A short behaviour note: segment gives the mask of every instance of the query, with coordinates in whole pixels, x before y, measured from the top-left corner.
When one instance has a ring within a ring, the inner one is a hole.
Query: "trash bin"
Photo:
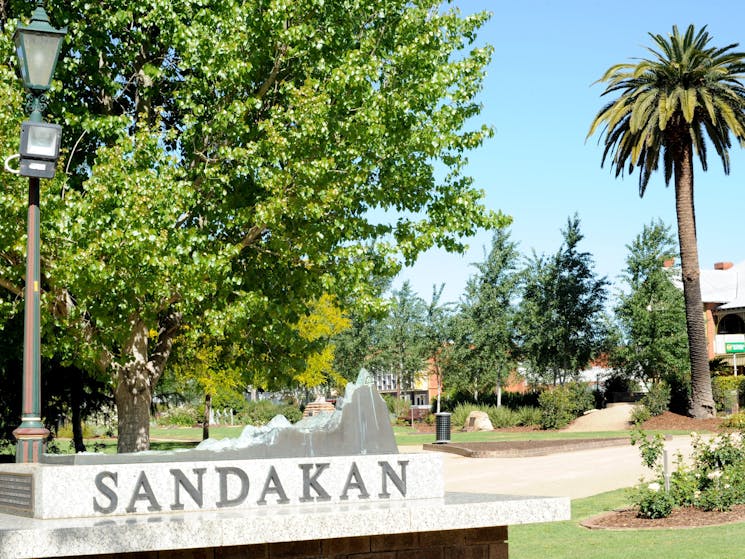
[[[435,413],[436,421],[436,439],[435,444],[442,444],[450,442],[451,426],[451,414],[448,412]]]

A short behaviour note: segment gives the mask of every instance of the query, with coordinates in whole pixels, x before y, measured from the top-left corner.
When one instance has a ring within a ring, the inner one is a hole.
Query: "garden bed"
[[[650,529],[667,529],[676,528],[710,526],[720,525],[745,521],[745,505],[735,505],[731,510],[722,512],[712,511],[707,511],[694,507],[681,507],[674,509],[669,517],[654,519],[638,518],[636,508],[627,508],[614,511],[606,512],[581,522],[582,526],[592,529],[629,530]]]

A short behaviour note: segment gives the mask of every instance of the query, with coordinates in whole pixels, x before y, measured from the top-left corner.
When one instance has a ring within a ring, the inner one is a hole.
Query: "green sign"
[[[726,353],[745,353],[745,342],[733,342],[729,343],[725,343],[725,347]]]

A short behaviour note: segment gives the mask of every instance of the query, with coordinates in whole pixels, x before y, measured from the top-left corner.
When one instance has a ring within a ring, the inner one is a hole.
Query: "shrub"
[[[643,465],[650,469],[654,469],[659,461],[660,457],[663,456],[664,444],[662,435],[658,433],[654,435],[646,435],[641,429],[636,429],[631,432],[631,444],[634,446],[638,444],[642,460]]]
[[[729,417],[725,419],[722,423],[724,427],[741,431],[745,430],[745,411],[734,414]]]
[[[735,504],[745,504],[745,442],[742,437],[729,434],[720,435],[712,440],[704,440],[699,437],[693,438],[693,451],[690,468],[686,464],[679,453],[676,462],[676,469],[670,475],[670,492],[662,491],[663,472],[660,462],[663,445],[661,436],[650,437],[639,431],[633,431],[632,436],[632,444],[639,443],[644,464],[656,471],[656,482],[649,484],[641,484],[632,493],[632,500],[639,508],[639,516],[647,518],[659,518],[668,514],[674,506],[697,506],[708,511],[727,511]]]
[[[686,414],[691,394],[690,373],[673,372],[665,376],[665,382],[670,386],[671,396],[668,408],[670,411],[681,414]]]
[[[199,415],[197,407],[185,405],[168,409],[160,413],[158,420],[158,424],[169,426],[192,426],[200,422]]]
[[[541,426],[541,411],[538,407],[528,406],[522,406],[517,411],[518,417],[518,421],[517,425],[526,426]]]
[[[638,507],[639,511],[638,516],[643,518],[654,519],[668,517],[676,504],[672,495],[666,491],[660,482],[654,482],[649,484],[638,487],[632,494],[632,503]]]
[[[640,426],[641,425],[648,420],[651,419],[652,415],[647,407],[643,405],[637,405],[633,407],[630,418],[632,423],[636,426]]]
[[[546,390],[539,395],[539,405],[541,413],[540,425],[542,429],[559,429],[567,426],[574,417],[573,411],[574,407],[569,397],[569,392],[566,387],[563,386],[552,389]]]
[[[595,407],[595,399],[592,390],[588,384],[579,382],[571,382],[564,385],[567,391],[570,404],[570,411],[574,417],[579,417],[585,412]]]
[[[736,390],[738,397],[745,392],[745,377],[741,376],[728,375],[726,376],[718,376],[712,377],[712,392],[718,410],[722,411],[732,402],[728,402],[728,397],[731,392]]]
[[[684,466],[682,455],[679,454],[677,460],[677,467],[670,475],[670,492],[676,505],[681,506],[694,506],[699,495],[699,482],[695,473]]]
[[[237,419],[239,423],[248,425],[261,426],[267,424],[271,419],[277,415],[284,415],[290,422],[295,422],[302,418],[302,413],[298,406],[286,404],[278,405],[269,400],[260,400],[256,401],[248,402],[243,411],[239,413]]]
[[[500,407],[491,407],[491,406],[486,409],[493,427],[495,428],[502,428],[513,427],[518,425],[520,417],[518,413],[504,406]]]
[[[652,385],[652,386],[641,400],[642,405],[647,408],[651,416],[657,416],[668,410],[671,398],[671,390],[669,385],[664,381],[660,381]]]
[[[479,406],[488,406],[497,407],[497,395],[494,393],[488,393],[480,395],[478,401],[474,397],[473,393],[460,391],[446,395],[443,395],[441,403],[441,410],[452,412],[458,405],[467,404]],[[503,391],[501,397],[501,402],[502,406],[515,410],[523,406],[538,406],[538,401],[539,393],[534,391],[524,392],[517,392]],[[434,414],[437,408],[437,399],[432,400],[431,410]]]
[[[409,417],[411,404],[408,399],[397,398],[395,395],[386,394],[382,396],[386,404],[389,412],[396,420],[401,419],[406,419]]]
[[[286,419],[292,423],[295,423],[299,421],[303,418],[303,413],[298,406],[293,405],[289,404],[285,404],[277,407],[277,413],[274,415],[283,415]]]
[[[737,503],[739,490],[732,484],[727,474],[717,471],[709,473],[709,478],[712,482],[706,490],[701,492],[696,504],[704,510],[722,512],[730,510],[733,505]]]

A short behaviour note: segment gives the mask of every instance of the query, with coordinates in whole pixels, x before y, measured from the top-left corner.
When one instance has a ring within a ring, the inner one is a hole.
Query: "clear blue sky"
[[[594,83],[610,65],[646,56],[650,32],[667,35],[675,24],[684,29],[690,24],[707,25],[715,47],[737,42],[745,52],[745,3],[735,0],[625,0],[621,3],[594,0],[454,0],[463,13],[487,10],[494,14],[479,36],[496,49],[480,97],[484,109],[477,122],[493,125],[496,134],[479,150],[471,153],[467,173],[475,178],[475,185],[486,192],[485,205],[513,216],[512,235],[523,254],[556,252],[561,242],[560,232],[569,216],[578,213],[585,238],[581,247],[593,254],[597,272],[615,282],[624,266],[627,245],[651,219],[659,218],[675,229],[674,188],[665,186],[662,174],[654,175],[642,200],[638,195],[638,173],[615,179],[609,167],[600,168],[602,150],[596,136],[584,141],[592,119],[605,102],[600,96],[604,87]],[[719,261],[739,262],[745,258],[745,149],[735,146],[731,152],[731,175],[725,176],[713,149],[709,150],[709,172],[703,173],[698,165],[694,170],[700,265],[706,269]],[[443,300],[458,301],[469,276],[475,273],[471,263],[481,261],[492,237],[488,232],[468,240],[471,249],[463,257],[433,250],[421,256],[415,267],[404,269],[394,283],[394,289],[407,279],[421,296],[429,301],[433,284],[446,283]]]

